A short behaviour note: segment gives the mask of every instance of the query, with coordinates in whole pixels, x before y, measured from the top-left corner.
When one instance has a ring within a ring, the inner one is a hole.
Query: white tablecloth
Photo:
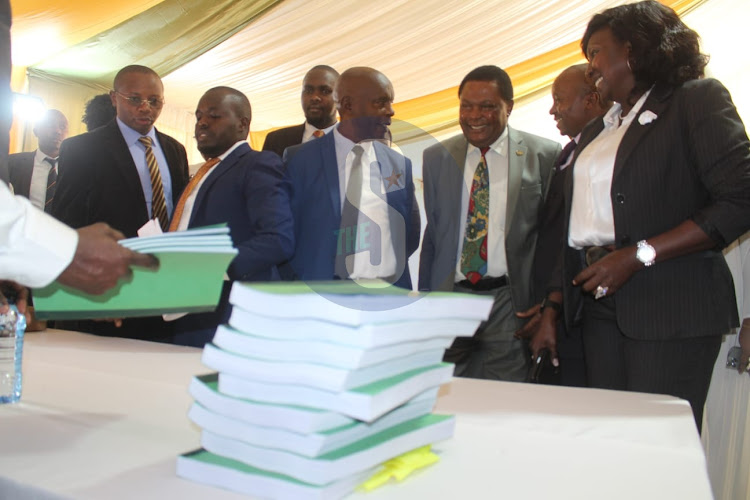
[[[442,460],[399,484],[391,483],[369,494],[357,493],[351,498],[380,499],[466,498],[519,499],[710,499],[711,494],[702,447],[687,402],[666,396],[459,379],[442,388],[437,411],[458,414],[454,439],[433,446]],[[24,389],[21,403],[0,406],[0,499],[49,498],[105,499],[235,499],[243,496],[183,480],[175,475],[176,456],[199,446],[200,431],[185,416],[191,400],[186,390],[192,375],[209,371],[201,365],[198,349],[51,330],[27,335],[24,356]]]

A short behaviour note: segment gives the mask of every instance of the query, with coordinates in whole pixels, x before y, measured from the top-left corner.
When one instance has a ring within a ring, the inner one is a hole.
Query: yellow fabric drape
[[[399,144],[406,144],[458,128],[458,85],[417,98],[394,104],[396,120],[392,126],[393,140]],[[574,64],[585,62],[580,46],[580,42],[572,42],[539,56],[505,68],[513,83],[515,106],[523,105],[524,100],[549,88],[556,77],[562,70]],[[681,17],[707,0],[661,0],[663,4],[673,8]],[[261,146],[266,136],[271,130],[252,132],[252,144]]]

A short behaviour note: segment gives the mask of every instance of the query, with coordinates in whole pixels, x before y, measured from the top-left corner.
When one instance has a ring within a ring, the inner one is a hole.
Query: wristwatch
[[[562,304],[559,303],[555,301],[553,301],[545,297],[541,303],[540,307],[540,311],[542,311],[546,308],[549,307],[553,309],[558,312],[558,313],[562,311]]]
[[[648,267],[654,264],[656,256],[656,252],[653,246],[649,244],[646,240],[642,240],[637,243],[636,258],[645,265],[644,266]]]

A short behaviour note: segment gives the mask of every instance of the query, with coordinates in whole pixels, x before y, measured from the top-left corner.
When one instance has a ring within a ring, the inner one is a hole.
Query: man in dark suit
[[[8,160],[9,177],[15,193],[30,199],[33,205],[49,212],[54,196],[56,180],[58,175],[57,162],[61,144],[68,137],[68,122],[65,116],[59,110],[48,109],[35,125],[33,131],[38,141],[38,149],[31,152],[26,152],[9,155]]]
[[[318,65],[309,70],[304,78],[301,99],[302,107],[306,120],[303,124],[284,128],[270,132],[266,137],[263,147],[263,151],[272,151],[282,157],[284,150],[288,147],[306,142],[319,137],[331,131],[336,123],[336,110],[333,98],[333,92],[339,73],[330,66]]]
[[[561,385],[586,386],[586,378],[580,329],[577,325],[564,329],[561,324],[557,330],[541,329],[541,316],[547,308],[547,314],[561,312],[562,293],[561,272],[558,263],[558,255],[565,244],[564,231],[564,194],[563,189],[564,171],[571,162],[575,147],[585,125],[594,119],[601,117],[612,104],[603,102],[593,84],[586,76],[587,64],[578,64],[565,69],[553,82],[552,89],[553,104],[549,112],[554,117],[561,134],[566,135],[571,139],[556,161],[553,177],[540,215],[537,244],[533,269],[534,273],[535,297],[537,304],[528,310],[517,314],[520,318],[531,318],[516,335],[522,338],[531,338],[530,348],[536,356],[543,347],[550,350],[552,363],[560,367],[559,379],[544,379],[543,382],[559,381]]]
[[[481,325],[473,337],[459,339],[447,350],[445,360],[456,363],[456,376],[521,381],[526,378],[530,358],[521,340],[514,338],[514,332],[524,324],[514,313],[528,309],[534,303],[532,277],[539,213],[546,193],[554,162],[561,149],[556,142],[510,128],[507,122],[513,106],[513,88],[507,73],[496,66],[482,66],[468,73],[459,87],[460,110],[459,120],[463,133],[426,149],[423,155],[424,190],[427,225],[423,239],[420,259],[419,290],[455,291],[493,296],[495,300],[489,319]]]
[[[188,180],[187,156],[184,147],[174,139],[157,131],[154,126],[164,104],[162,81],[152,69],[143,66],[131,65],[120,70],[114,80],[114,89],[109,93],[117,112],[116,119],[99,129],[65,140],[61,146],[59,164],[60,171],[52,214],[72,227],[77,228],[99,221],[107,223],[128,237],[136,236],[139,228],[154,217],[165,230],[174,207]],[[90,323],[82,327],[98,334],[162,340],[171,338],[171,333],[161,319],[126,319],[120,329],[109,323]]]
[[[268,281],[280,278],[276,266],[291,257],[294,251],[293,226],[288,197],[288,182],[280,159],[274,153],[253,151],[246,141],[251,120],[251,109],[249,101],[243,93],[228,87],[217,87],[206,92],[199,101],[196,111],[195,135],[199,151],[207,160],[188,185],[179,201],[171,227],[176,230],[223,223],[228,224],[234,245],[239,251],[227,272],[230,281],[226,281],[219,306],[215,312],[189,315],[176,321],[174,343],[201,347],[213,337],[217,325],[228,320],[230,309],[228,297],[232,282],[236,280],[253,281]]]
[[[290,266],[296,278],[308,281],[339,279],[384,279],[400,287],[412,288],[407,259],[418,247],[420,227],[418,207],[415,199],[410,160],[378,141],[386,137],[393,113],[394,89],[385,75],[371,68],[357,67],[343,72],[335,86],[335,99],[341,122],[331,133],[320,139],[286,150],[285,159],[292,186],[291,203],[294,218],[296,250]]]

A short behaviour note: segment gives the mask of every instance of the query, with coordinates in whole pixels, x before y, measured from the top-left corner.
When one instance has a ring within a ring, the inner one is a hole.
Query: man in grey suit
[[[507,73],[496,66],[481,66],[468,73],[459,87],[460,110],[459,120],[463,133],[425,150],[423,156],[424,194],[427,222],[420,258],[419,290],[454,291],[494,296],[495,300],[489,319],[480,326],[472,338],[460,338],[446,351],[445,360],[456,363],[456,376],[518,381],[524,380],[529,366],[529,355],[522,341],[514,338],[514,333],[524,322],[514,314],[533,305],[532,273],[539,216],[555,161],[561,149],[558,143],[506,126],[513,107],[513,88]]]

